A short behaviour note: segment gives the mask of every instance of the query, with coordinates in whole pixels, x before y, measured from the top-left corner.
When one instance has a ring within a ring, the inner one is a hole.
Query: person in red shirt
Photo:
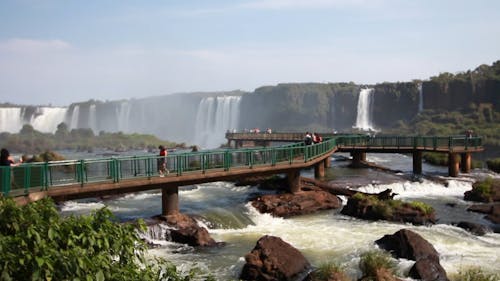
[[[162,145],[160,145],[159,148],[160,149],[158,161],[158,170],[160,177],[164,177],[166,173],[168,176],[169,171],[166,168],[166,157],[168,153],[167,152],[166,148]]]

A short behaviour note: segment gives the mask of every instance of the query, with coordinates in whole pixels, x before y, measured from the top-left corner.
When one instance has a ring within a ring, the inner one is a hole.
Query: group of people
[[[314,143],[314,144],[321,143],[323,140],[321,136],[317,133],[310,134],[310,132],[306,132],[306,134],[304,138],[304,141],[305,145],[310,145]]]

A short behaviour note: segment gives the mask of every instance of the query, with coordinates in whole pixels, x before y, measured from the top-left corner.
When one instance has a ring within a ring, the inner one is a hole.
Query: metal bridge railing
[[[41,163],[27,163],[14,167],[0,167],[0,177],[1,191],[4,196],[20,196],[35,191],[47,190],[51,187],[80,185],[84,187],[87,183],[106,182],[118,182],[122,180],[136,178],[148,178],[158,175],[158,160],[162,157],[155,155],[144,155],[140,156],[132,156],[47,162]],[[318,144],[306,146],[301,142],[275,147],[249,148],[217,150],[183,153],[171,153],[166,158],[167,168],[172,176],[180,176],[186,173],[195,172],[205,173],[212,170],[222,170],[227,171],[231,169],[245,167],[251,168],[264,165],[273,166],[281,164],[303,163],[330,152],[336,147],[336,139],[330,139]]]

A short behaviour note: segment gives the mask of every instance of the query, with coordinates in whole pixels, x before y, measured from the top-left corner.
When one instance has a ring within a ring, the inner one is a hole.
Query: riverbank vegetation
[[[145,225],[142,221],[122,224],[116,222],[111,212],[105,207],[88,216],[77,216],[61,217],[58,212],[52,200],[46,199],[23,206],[17,206],[13,200],[8,198],[0,198],[0,256],[0,271],[2,280],[163,280],[186,281],[193,280],[195,270],[186,274],[182,274],[171,264],[163,260],[148,258],[146,254],[147,246],[139,236],[137,229],[145,231]]]
[[[75,129],[69,130],[65,123],[59,124],[55,133],[43,133],[36,130],[30,125],[24,125],[19,133],[12,134],[10,133],[0,133],[0,147],[4,147],[15,153],[41,153],[46,151],[63,150],[92,151],[95,149],[104,149],[114,151],[123,151],[135,149],[155,150],[160,143],[167,147],[183,147],[186,145],[161,140],[152,135],[144,134],[125,134],[121,132],[111,133],[101,131],[98,135],[95,135],[91,129]]]

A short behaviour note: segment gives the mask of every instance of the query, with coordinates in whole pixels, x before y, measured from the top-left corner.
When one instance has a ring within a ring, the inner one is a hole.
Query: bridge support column
[[[174,186],[172,187],[166,187],[162,188],[162,215],[164,216],[173,215],[179,212],[179,207],[178,190],[179,190],[178,186]]]
[[[460,164],[461,172],[465,173],[469,173],[471,168],[472,159],[470,151],[465,153],[461,153],[461,162]]]
[[[422,151],[414,151],[413,154],[413,173],[418,175],[422,174]]]
[[[457,153],[449,153],[448,156],[448,172],[450,177],[457,177],[459,172],[459,162]]]
[[[331,154],[330,156],[326,158],[323,162],[324,163],[324,167],[327,168],[331,167]]]
[[[354,151],[351,153],[352,157],[352,166],[355,167],[361,167],[361,163],[362,161],[366,161],[366,153],[361,151]]]
[[[300,183],[300,170],[294,170],[287,173],[289,188],[289,192],[292,193],[296,193],[300,191],[301,190]]]
[[[325,176],[325,165],[324,161],[322,161],[314,165],[315,178],[320,178]]]

